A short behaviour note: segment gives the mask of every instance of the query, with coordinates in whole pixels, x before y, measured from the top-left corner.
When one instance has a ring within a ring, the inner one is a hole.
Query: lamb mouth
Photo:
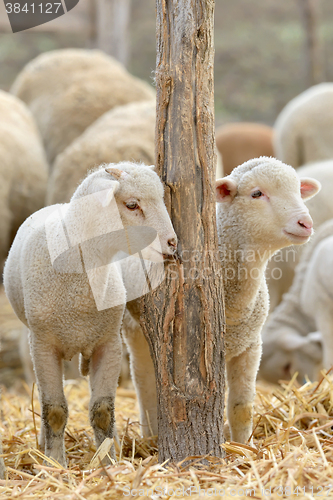
[[[163,257],[163,261],[164,260],[170,259],[169,258],[174,256],[174,254],[169,254],[160,252],[154,248],[152,247],[150,247],[150,250],[152,250],[158,254],[159,255]]]
[[[307,241],[309,239],[311,235],[303,235],[305,236],[295,234],[287,231],[285,230],[282,231],[290,238],[290,239],[298,241]]]

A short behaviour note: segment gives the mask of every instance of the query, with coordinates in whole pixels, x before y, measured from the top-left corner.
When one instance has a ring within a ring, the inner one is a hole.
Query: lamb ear
[[[119,181],[122,179],[126,178],[129,174],[126,172],[117,168],[113,167],[106,167],[105,170],[108,173],[116,180]]]
[[[305,200],[309,199],[316,195],[320,190],[321,186],[320,182],[312,178],[302,178],[300,179],[301,185],[300,190],[302,199]]]
[[[224,202],[231,202],[234,198],[237,192],[237,183],[232,179],[228,176],[223,178],[219,179],[216,180],[216,201],[221,203]]]

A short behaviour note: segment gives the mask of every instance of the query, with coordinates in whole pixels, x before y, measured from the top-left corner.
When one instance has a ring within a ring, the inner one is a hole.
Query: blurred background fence
[[[278,0],[232,0],[216,0],[215,41],[216,52],[215,67],[215,100],[217,125],[229,121],[254,121],[272,124],[283,106],[293,97],[314,83],[333,80],[333,0],[291,0],[285,3]],[[98,47],[115,56],[124,63],[132,74],[153,83],[155,63],[155,0],[80,0],[77,6],[66,14],[44,25],[19,33],[12,34],[4,5],[0,2],[0,88],[8,90],[17,74],[27,62],[42,52],[64,47]]]

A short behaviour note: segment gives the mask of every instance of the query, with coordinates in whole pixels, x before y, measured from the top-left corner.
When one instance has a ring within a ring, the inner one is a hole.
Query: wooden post
[[[301,18],[304,31],[305,40],[304,41],[304,61],[305,69],[306,87],[309,87],[322,81],[323,81],[323,62],[319,37],[318,32],[318,0],[299,0],[301,14]]]
[[[131,0],[97,0],[97,47],[103,50],[114,57],[126,66],[128,59],[129,46],[128,45],[128,27],[130,12]]]
[[[165,186],[165,199],[179,242],[178,246],[179,258],[167,266],[165,280],[159,288],[142,299],[141,318],[143,330],[150,346],[155,368],[158,400],[159,460],[179,461],[189,456],[210,454],[221,457],[223,453],[220,445],[223,441],[224,379],[224,330],[223,285],[219,261],[215,213],[215,177],[216,157],[214,133],[213,34],[214,0],[156,0],[157,24],[157,52],[156,75],[157,97],[156,164]]]

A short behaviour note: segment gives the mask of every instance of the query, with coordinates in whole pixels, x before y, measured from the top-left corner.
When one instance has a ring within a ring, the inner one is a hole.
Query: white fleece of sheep
[[[46,52],[40,55],[26,65],[16,79],[11,88],[11,92],[24,101],[33,113],[42,136],[48,160],[51,167],[57,155],[83,133],[85,129],[104,113],[112,108],[132,102],[153,99],[155,92],[149,84],[129,74],[121,64],[109,55],[97,50],[71,49],[64,49]]]
[[[320,299],[323,287],[315,262],[318,251],[325,251],[326,245],[330,244],[333,233],[333,220],[329,220],[321,225],[304,249],[299,263],[296,268],[293,283],[288,292],[283,297],[282,301],[269,317],[262,331],[263,345],[263,352],[262,361],[259,372],[260,377],[275,383],[280,379],[292,374],[297,370],[301,382],[306,374],[315,379],[322,365],[321,350],[317,342],[322,342],[319,334],[315,337],[308,337],[313,332],[318,332],[318,325],[316,321],[316,316],[319,306]],[[321,259],[325,269],[326,278],[330,279],[330,264],[326,257]],[[282,368],[289,364],[291,373],[284,373]],[[321,302],[326,305],[326,299]],[[323,243],[324,248],[320,249]]]
[[[333,218],[333,159],[320,162],[311,163],[296,170],[299,177],[309,177],[314,178],[320,182],[322,187],[319,193],[314,197],[306,201],[306,205],[312,218],[315,232],[325,221]],[[268,264],[266,273],[269,293],[270,297],[270,311],[273,311],[281,301],[283,294],[287,292],[293,282],[294,272],[297,265],[303,252],[310,243],[299,247],[287,248],[280,251],[272,258]]]
[[[58,156],[55,162],[49,179],[46,200],[48,204],[52,204],[68,202],[77,187],[89,170],[103,163],[117,163],[121,161],[133,161],[148,164],[154,163],[155,141],[155,127],[156,105],[155,100],[137,102],[117,107],[105,113],[91,125]]]
[[[48,168],[40,136],[32,115],[27,107],[20,100],[4,91],[0,91],[0,275],[9,248],[18,228],[30,214],[44,206]]]
[[[333,83],[322,83],[308,89],[290,101],[281,112],[277,119],[274,127],[275,131],[274,144],[275,154],[277,158],[297,168],[304,164],[333,158]]]

